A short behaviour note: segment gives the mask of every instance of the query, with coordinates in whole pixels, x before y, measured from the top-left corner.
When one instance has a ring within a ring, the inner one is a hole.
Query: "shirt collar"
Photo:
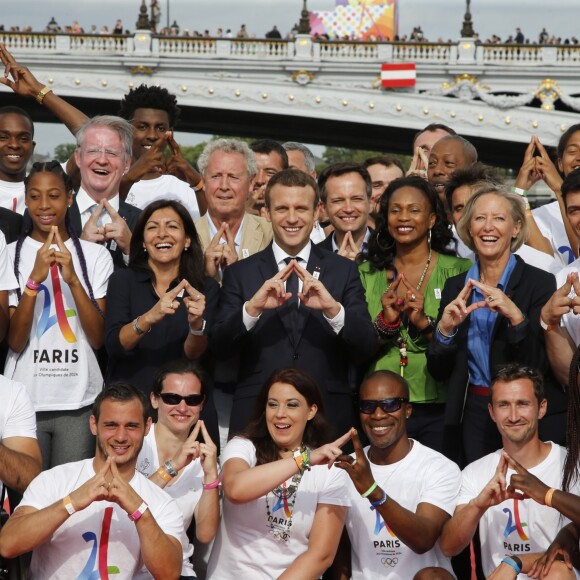
[[[282,249],[274,240],[272,246],[274,257],[276,262],[279,266],[284,263],[285,259],[289,256],[287,252]],[[308,263],[311,251],[312,244],[309,240],[305,247],[295,256],[290,256],[294,258],[299,257],[303,260],[304,266]]]
[[[76,195],[76,202],[79,209],[79,213],[82,215],[85,211],[89,210],[97,202],[93,199],[90,196],[81,186]],[[120,201],[119,194],[116,194],[114,197],[107,200],[114,210],[118,212],[119,208]]]
[[[235,247],[238,248],[241,246],[241,240],[245,219],[245,214],[236,234],[234,241]],[[209,227],[210,240],[217,234],[218,229],[215,225],[208,212],[207,211],[206,215]],[[224,238],[222,238],[221,243],[226,243]]]
[[[368,241],[370,237],[371,233],[371,229],[367,226],[365,235],[363,241],[361,245],[361,251],[365,250],[368,244]],[[332,244],[332,249],[334,253],[338,252],[340,248],[339,247],[336,242],[336,233],[333,233],[331,238]]]

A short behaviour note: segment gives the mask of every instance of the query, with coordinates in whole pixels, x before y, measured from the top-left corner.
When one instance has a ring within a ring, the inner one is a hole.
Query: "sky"
[[[262,36],[276,24],[283,35],[289,32],[300,16],[303,0],[160,0],[162,25],[166,24],[168,4],[170,21],[176,20],[181,28],[201,31],[208,29],[213,33],[220,27],[224,29],[231,28],[235,33],[244,22],[251,34]],[[475,29],[483,40],[496,33],[505,40],[519,25],[525,35],[535,40],[545,25],[548,33],[563,37],[580,36],[577,25],[580,14],[580,0],[471,0],[471,10]],[[117,18],[121,18],[126,28],[134,28],[142,0],[81,0],[75,4],[79,9],[75,13],[70,0],[20,0],[10,3],[10,9],[0,12],[0,22],[7,29],[15,24],[21,27],[30,25],[36,30],[42,30],[53,16],[62,27],[76,20],[88,31],[94,23],[99,29],[106,24],[112,30]],[[465,0],[399,0],[399,35],[409,34],[415,26],[420,25],[426,39],[457,39],[461,30],[466,4]],[[41,126],[37,128],[38,153],[45,153],[57,144],[72,141],[65,128],[61,132],[55,125],[49,125],[49,130]],[[336,0],[308,0],[309,10],[333,10]],[[181,135],[181,144],[194,144],[206,138],[205,136],[189,136]],[[545,17],[549,5],[549,20]]]

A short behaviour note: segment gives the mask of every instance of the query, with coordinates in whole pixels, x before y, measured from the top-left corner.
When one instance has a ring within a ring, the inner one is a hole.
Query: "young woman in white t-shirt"
[[[322,397],[316,384],[309,375],[294,367],[275,371],[258,395],[255,416],[243,434],[231,440],[222,453],[222,483],[224,498],[222,519],[209,562],[208,577],[214,580],[249,578],[285,578],[318,579],[332,563],[339,543],[349,502],[346,490],[336,467],[328,468],[341,453],[340,447],[351,437],[351,431],[332,443],[328,443],[328,426],[322,415]]]
[[[6,376],[25,384],[37,412],[38,437],[42,452],[44,468],[92,456],[94,452],[94,439],[90,432],[88,423],[92,403],[104,384],[94,351],[102,347],[106,286],[113,267],[109,253],[103,246],[79,240],[68,224],[68,209],[72,203],[72,183],[57,161],[46,163],[35,163],[25,182],[25,200],[31,224],[17,242],[9,246],[19,287],[10,294],[11,317],[8,338],[9,351],[5,371]]]

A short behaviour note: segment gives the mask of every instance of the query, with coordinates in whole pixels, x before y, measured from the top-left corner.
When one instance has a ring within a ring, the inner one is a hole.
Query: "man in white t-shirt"
[[[41,454],[36,435],[36,418],[32,403],[24,385],[0,375],[0,440],[0,491],[3,483],[21,494],[26,488],[33,478],[37,476],[41,468]]]
[[[361,425],[371,444],[362,450],[358,436],[353,434],[354,456],[341,455],[335,465],[344,469],[352,481],[348,487],[352,507],[347,514],[346,527],[352,555],[348,559],[348,550],[340,548],[335,565],[346,579],[361,580],[378,577],[393,580],[427,579],[432,580],[453,578],[450,560],[440,550],[438,541],[441,530],[455,508],[460,482],[460,472],[458,466],[439,453],[407,437],[406,422],[413,410],[409,402],[409,387],[405,379],[393,372],[381,370],[373,373],[361,384],[359,396],[359,405]]]
[[[62,465],[40,474],[28,487],[20,504],[0,533],[0,555],[10,557],[32,550],[31,577],[40,579],[62,577],[73,578],[104,577],[108,574],[118,574],[126,578],[145,576],[177,578],[180,574],[184,539],[183,518],[174,500],[135,469],[138,454],[151,424],[148,402],[144,395],[133,386],[119,383],[102,391],[95,401],[90,422],[91,431],[98,438],[95,458]]]
[[[536,370],[514,363],[499,371],[490,385],[489,412],[502,437],[503,448],[472,463],[464,469],[457,507],[453,516],[444,526],[440,541],[443,552],[449,556],[456,555],[468,546],[478,527],[481,546],[481,562],[486,578],[496,570],[496,578],[506,577],[518,570],[524,579],[540,552],[544,552],[558,532],[569,520],[544,503],[526,499],[514,489],[511,479],[516,473],[514,466],[522,467],[541,482],[545,489],[561,487],[562,475],[567,449],[550,442],[542,442],[538,435],[538,422],[546,413],[547,404],[544,394],[542,377]],[[558,578],[575,578],[574,572],[568,570],[563,563],[555,563],[561,574]]]

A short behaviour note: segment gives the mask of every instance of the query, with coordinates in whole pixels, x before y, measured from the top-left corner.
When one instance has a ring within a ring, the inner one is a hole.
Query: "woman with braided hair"
[[[89,430],[89,419],[92,404],[104,382],[95,353],[103,345],[105,299],[108,279],[113,270],[112,258],[104,246],[78,239],[68,222],[68,209],[72,202],[72,183],[57,161],[35,163],[25,182],[25,200],[31,224],[17,241],[9,246],[19,287],[9,297],[11,317],[8,339],[9,352],[4,375],[26,385],[37,412],[37,432],[45,468],[89,457],[94,453],[94,439]]]

